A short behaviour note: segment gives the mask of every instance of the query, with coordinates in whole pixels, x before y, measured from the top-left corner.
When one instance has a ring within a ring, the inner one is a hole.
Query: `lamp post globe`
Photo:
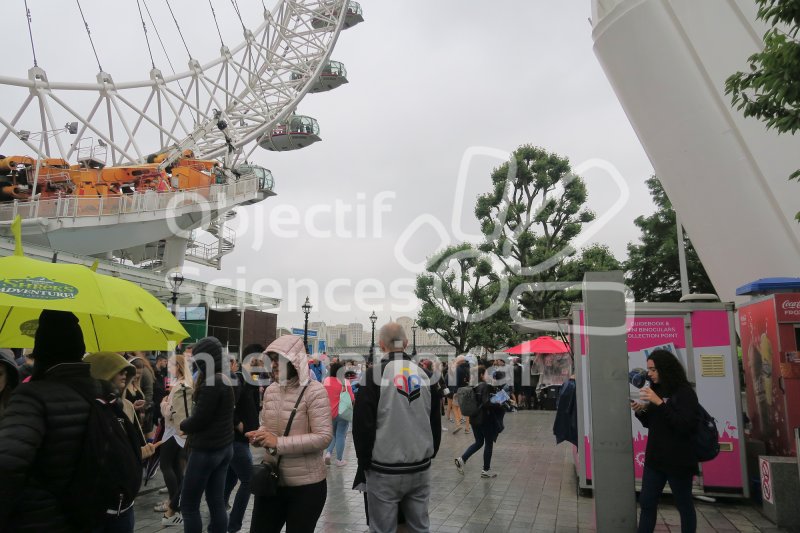
[[[172,306],[172,311],[173,315],[177,318],[178,314],[177,299],[178,301],[179,291],[180,287],[184,280],[183,275],[179,272],[175,272],[171,273],[168,279],[171,288],[172,296],[171,300]]]
[[[310,303],[309,297],[306,297],[304,304],[302,305],[302,309],[304,313],[305,317],[304,324],[304,346],[307,354],[309,353],[308,346],[308,320],[309,314],[313,306]]]
[[[416,342],[416,332],[418,328],[416,322],[411,326],[413,342],[412,340],[412,355],[417,355]]]
[[[377,320],[377,316],[373,310],[369,318],[372,326],[371,341],[369,353],[370,356],[374,355],[375,337],[375,324]]]

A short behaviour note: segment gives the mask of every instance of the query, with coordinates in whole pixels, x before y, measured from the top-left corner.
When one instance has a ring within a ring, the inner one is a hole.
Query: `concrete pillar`
[[[797,504],[800,500],[800,482],[797,475],[797,459],[793,457],[759,456],[759,460],[762,494],[762,513],[778,526],[791,529],[800,527],[800,508]]]
[[[584,278],[583,296],[588,343],[587,357],[592,426],[591,440],[592,456],[592,480],[594,499],[596,528],[598,533],[618,533],[635,532],[637,525],[632,437],[629,400],[627,347],[625,326],[626,312],[623,275],[621,271],[587,273]]]
[[[166,239],[165,249],[164,249],[162,270],[166,271],[182,267],[184,263],[188,240],[184,238],[174,236]]]

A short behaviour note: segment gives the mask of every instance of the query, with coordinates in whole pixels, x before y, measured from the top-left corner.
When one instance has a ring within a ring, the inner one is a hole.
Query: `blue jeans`
[[[133,533],[135,523],[134,508],[132,507],[118,516],[114,515],[107,515],[104,524],[93,529],[92,533]]]
[[[492,454],[493,453],[494,433],[487,431],[486,426],[482,425],[473,426],[473,433],[475,441],[472,445],[469,446],[462,456],[462,460],[466,463],[470,457],[482,447],[484,447],[483,458],[483,470],[487,471],[490,470]]]
[[[237,532],[241,530],[243,518],[250,499],[249,483],[252,475],[252,454],[249,445],[245,442],[233,441],[233,456],[230,463],[226,479],[225,496],[226,504],[229,500],[229,498],[238,480],[240,485],[235,497],[229,516],[228,523],[228,532]]]
[[[329,445],[327,449],[327,453],[332,453],[335,447],[336,451],[336,456],[339,461],[341,461],[343,457],[347,433],[349,426],[349,421],[343,419],[339,416],[336,416],[333,420],[333,429],[334,437]]]
[[[681,518],[681,533],[694,533],[696,529],[696,514],[692,498],[692,475],[670,475],[645,465],[642,480],[642,486],[639,501],[641,512],[637,533],[653,533],[656,524],[658,501],[663,491],[665,484],[669,482],[675,503]]]
[[[203,527],[200,512],[201,499],[204,491],[210,514],[210,529],[217,533],[227,531],[228,519],[224,501],[224,490],[228,466],[233,455],[233,448],[231,444],[216,450],[190,450],[181,496],[180,508],[184,521],[184,533],[202,533]]]

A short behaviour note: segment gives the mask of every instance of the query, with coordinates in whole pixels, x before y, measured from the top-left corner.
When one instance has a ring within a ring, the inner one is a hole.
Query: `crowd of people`
[[[0,532],[129,533],[135,531],[134,501],[157,455],[166,487],[165,499],[153,509],[162,514],[161,525],[195,533],[205,532],[200,504],[204,495],[209,513],[208,532],[240,532],[251,497],[253,501],[250,532],[313,532],[327,499],[327,469],[345,466],[344,449],[350,425],[358,463],[353,488],[364,493],[365,512],[371,532],[392,532],[403,522],[407,531],[429,532],[430,468],[440,446],[443,414],[455,425],[453,432],[473,433],[474,442],[454,461],[461,474],[473,455],[483,449],[482,478],[493,478],[492,453],[507,411],[536,407],[532,370],[518,361],[456,358],[451,367],[407,355],[408,338],[399,323],[388,323],[379,330],[378,343],[383,356],[358,365],[351,361],[310,359],[301,337],[283,335],[267,346],[249,345],[242,352],[242,363],[228,355],[217,338],[205,337],[176,355],[149,357],[144,353],[87,353],[77,317],[65,311],[42,311],[32,353],[19,362],[10,350],[0,350],[0,502]],[[658,495],[669,481],[688,532],[695,517],[690,496],[691,478],[698,467],[688,448],[685,454],[667,454],[664,450],[681,448],[697,400],[679,363],[655,352],[647,363],[653,388],[647,391],[650,409],[632,404],[638,418],[650,430],[643,483],[640,531],[652,531]],[[263,448],[263,464],[253,465],[252,448]]]
[[[254,498],[250,531],[313,531],[326,501],[328,465],[345,466],[344,449],[351,420],[358,459],[358,478],[369,480],[365,500],[375,531],[395,530],[399,513],[417,532],[428,529],[429,467],[440,442],[440,384],[431,382],[432,371],[416,365],[405,352],[408,341],[399,325],[389,323],[380,331],[379,342],[387,356],[363,367],[348,362],[310,360],[301,338],[286,335],[266,346],[250,345],[243,350],[242,368],[236,359],[228,358],[219,340],[209,336],[169,357],[158,355],[153,360],[144,353],[87,352],[77,317],[67,311],[42,311],[33,351],[19,362],[11,350],[0,350],[0,502],[0,530],[12,532],[131,532],[135,529],[134,502],[156,453],[167,490],[164,501],[155,506],[164,527],[177,526],[188,532],[205,531],[200,510],[203,496],[208,506],[208,532],[233,532],[241,530],[250,499]],[[253,463],[252,447],[265,448],[264,463],[271,466],[278,483],[267,497]],[[367,380],[371,369],[381,372],[384,382]],[[421,420],[430,431],[418,431]]]

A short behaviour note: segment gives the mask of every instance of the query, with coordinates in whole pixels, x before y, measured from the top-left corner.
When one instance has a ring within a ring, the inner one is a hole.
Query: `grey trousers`
[[[430,470],[409,474],[387,474],[366,470],[366,487],[369,515],[369,531],[373,533],[394,533],[397,529],[398,505],[402,510],[406,521],[405,526],[407,531],[414,533],[426,533],[430,531],[429,515],[428,511],[430,495]]]

